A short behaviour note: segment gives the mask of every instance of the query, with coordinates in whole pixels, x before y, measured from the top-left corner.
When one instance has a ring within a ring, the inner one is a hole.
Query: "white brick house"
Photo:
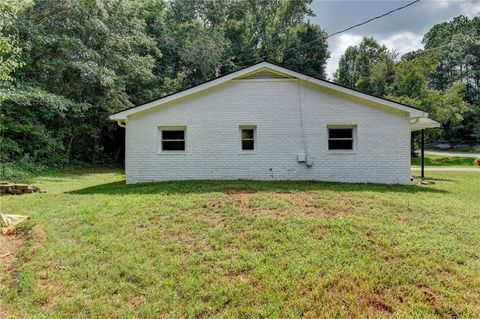
[[[174,180],[197,179],[311,180],[408,184],[410,179],[410,130],[439,126],[425,112],[408,106],[358,92],[329,82],[304,75],[267,62],[262,62],[186,90],[115,114],[110,117],[126,128],[126,153],[125,164],[127,183]]]

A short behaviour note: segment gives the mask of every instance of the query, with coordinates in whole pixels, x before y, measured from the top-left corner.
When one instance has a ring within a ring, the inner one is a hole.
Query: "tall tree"
[[[429,89],[427,76],[435,66],[431,57],[425,56],[419,56],[415,59],[405,60],[398,63],[395,67],[395,74],[393,83],[389,89],[390,91],[388,98],[402,102],[419,108],[429,113],[429,115],[438,121],[442,124],[442,131],[428,132],[431,134],[451,136],[453,127],[460,125],[464,118],[464,114],[469,110],[470,105],[462,99],[462,95],[465,90],[465,85],[461,83],[452,86],[445,90],[441,90]]]
[[[25,6],[25,2],[20,1],[17,3],[2,1],[0,4],[0,83],[6,86],[6,82],[10,82],[14,80],[11,74],[17,69],[23,65],[21,58],[21,48],[19,44],[17,35],[13,32],[12,27],[17,17],[18,12]]]
[[[429,86],[437,90],[447,90],[453,86],[463,83],[466,88],[461,92],[462,98],[472,106],[464,115],[464,119],[461,125],[455,125],[450,128],[450,134],[453,136],[461,136],[480,139],[480,28],[480,17],[475,17],[471,19],[464,16],[458,16],[451,21],[438,24],[432,27],[424,37],[423,42],[426,50],[434,49],[432,53],[435,62],[435,66],[428,75]]]
[[[387,94],[387,88],[391,83],[393,79],[393,75],[394,61],[396,54],[385,46],[378,43],[374,38],[368,37],[364,37],[359,45],[348,47],[340,60],[338,69],[334,76],[335,82],[359,90],[363,92],[380,96]]]
[[[121,146],[117,142],[124,132],[108,119],[108,114],[148,101],[265,59],[282,64],[313,76],[324,77],[328,53],[325,32],[319,27],[305,21],[313,14],[308,7],[312,0],[199,0],[195,1],[185,0],[167,1],[157,0],[26,0],[21,7],[18,2],[0,2],[2,18],[8,17],[0,22],[0,77],[9,80],[8,91],[3,85],[0,95],[3,99],[1,111],[2,161],[16,161],[22,158],[30,161],[60,164],[74,160],[91,162],[118,159]]]
[[[307,23],[298,26],[294,32],[288,48],[284,52],[281,62],[284,66],[305,74],[316,77],[326,79],[326,68],[325,70],[326,61],[330,56],[326,39],[327,33],[318,26]]]
[[[5,121],[3,131],[5,138],[15,141],[20,152],[32,156],[37,159],[60,159],[64,161],[70,158],[86,161],[95,161],[103,150],[100,142],[103,136],[112,126],[107,120],[108,115],[131,105],[142,96],[141,87],[154,79],[153,73],[154,59],[159,53],[154,41],[144,33],[144,22],[136,17],[141,4],[134,1],[104,0],[60,1],[47,0],[36,2],[19,14],[15,27],[18,37],[21,41],[27,64],[15,74],[19,84],[7,94],[1,111],[9,120],[20,108],[25,115],[13,122]],[[34,124],[42,134],[31,134],[27,128]],[[52,148],[45,147],[45,137],[51,142]],[[12,153],[11,157],[19,156]]]

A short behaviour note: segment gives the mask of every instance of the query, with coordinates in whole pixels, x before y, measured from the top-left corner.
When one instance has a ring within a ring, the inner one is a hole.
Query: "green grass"
[[[20,258],[15,280],[0,281],[0,309],[7,309],[13,318],[182,318],[210,317],[217,318],[386,318],[475,318],[480,312],[480,176],[477,172],[428,172],[435,185],[395,186],[305,182],[197,181],[131,185],[125,185],[120,171],[84,172],[76,174],[59,174],[37,178],[36,184],[50,191],[45,194],[1,197],[1,212],[32,215],[34,223],[42,225],[48,238],[42,245],[29,245]]]
[[[425,166],[468,166],[473,167],[477,166],[475,158],[461,157],[439,156],[437,155],[425,154]],[[416,166],[421,166],[421,157],[411,157],[411,165]]]
[[[445,151],[450,152],[467,153],[479,153],[480,151],[478,148],[472,147],[468,147],[470,148],[461,149],[457,149],[453,148],[449,149],[444,149],[430,148],[426,148],[426,150],[435,151]]]

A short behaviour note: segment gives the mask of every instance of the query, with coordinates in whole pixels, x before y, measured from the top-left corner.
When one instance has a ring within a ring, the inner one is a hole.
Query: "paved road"
[[[480,168],[474,167],[425,167],[425,171],[473,171],[480,172]],[[411,170],[415,171],[419,171],[422,169],[419,167],[412,167]]]
[[[480,153],[474,153],[458,152],[440,151],[425,151],[425,154],[435,155],[444,156],[450,156],[465,157],[476,158],[480,158]]]

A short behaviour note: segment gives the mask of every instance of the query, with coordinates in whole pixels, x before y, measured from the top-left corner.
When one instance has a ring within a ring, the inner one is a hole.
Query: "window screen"
[[[162,130],[162,151],[184,151],[185,149],[185,130]]]
[[[353,128],[329,128],[329,133],[328,146],[329,150],[353,150]]]

